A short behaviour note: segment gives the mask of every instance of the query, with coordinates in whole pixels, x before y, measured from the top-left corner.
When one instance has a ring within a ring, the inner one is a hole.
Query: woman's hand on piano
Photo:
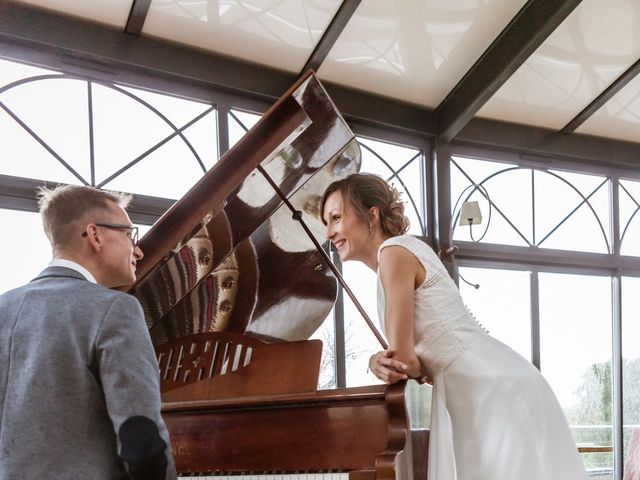
[[[376,353],[370,357],[369,364],[370,371],[379,379],[388,384],[392,384],[402,380],[408,379],[409,375],[407,374],[408,366],[404,363],[394,358],[394,352],[390,350],[385,350]]]

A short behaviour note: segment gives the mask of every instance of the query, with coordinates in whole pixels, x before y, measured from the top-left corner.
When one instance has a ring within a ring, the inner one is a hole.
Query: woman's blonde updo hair
[[[367,173],[355,173],[341,180],[336,181],[329,185],[322,198],[320,212],[324,215],[324,209],[327,198],[334,192],[339,191],[345,202],[352,206],[357,216],[367,224],[371,222],[370,207],[377,207],[379,210],[381,227],[384,234],[390,236],[397,236],[405,233],[409,227],[409,220],[404,214],[404,204],[400,200],[400,194],[396,188],[389,184],[382,178],[376,175]]]

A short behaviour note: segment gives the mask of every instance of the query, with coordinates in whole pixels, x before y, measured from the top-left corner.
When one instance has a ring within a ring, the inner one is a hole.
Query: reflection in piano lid
[[[154,344],[158,344],[193,333],[216,331],[248,332],[259,337],[289,341],[309,338],[329,314],[337,294],[336,281],[312,242],[300,227],[269,182],[273,182],[301,214],[320,244],[325,241],[325,230],[319,215],[319,201],[329,183],[359,170],[361,161],[359,147],[353,135],[314,76],[309,76],[286,95],[180,200],[158,221],[140,242],[146,257],[139,264],[140,279],[130,290],[141,302]],[[235,178],[235,182],[211,182],[217,178]],[[160,260],[153,265],[146,264],[145,260],[152,257]],[[258,147],[266,143],[276,147],[266,150]],[[173,244],[169,243],[168,233],[179,240]],[[258,167],[271,177],[268,182]],[[202,211],[203,215],[193,216],[194,211]],[[299,120],[290,121],[295,112]],[[291,99],[295,99],[295,108],[291,107]],[[270,129],[261,128],[265,122]],[[271,139],[277,132],[279,139]]]
[[[285,93],[249,132],[220,159],[141,239],[140,245],[146,256],[138,263],[138,281],[128,290],[141,302],[160,363],[163,416],[169,430],[178,472],[196,478],[280,478],[284,479],[347,478],[354,480],[413,478],[403,383],[323,391],[316,390],[322,349],[320,340],[307,340],[327,317],[337,297],[336,273],[325,252],[316,247],[325,241],[325,229],[320,220],[319,203],[327,184],[360,170],[361,160],[358,143],[317,78],[310,71]],[[300,213],[303,224],[292,219],[292,209]],[[235,472],[246,476],[228,476]]]

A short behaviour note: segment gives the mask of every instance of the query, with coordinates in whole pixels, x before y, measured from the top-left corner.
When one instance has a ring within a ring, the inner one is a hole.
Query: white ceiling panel
[[[606,88],[612,82],[640,57],[640,44],[637,25],[640,21],[640,2],[636,0],[584,0],[523,65],[479,111],[477,116],[550,128],[559,130],[563,127]]]
[[[435,108],[440,104],[528,1],[524,0],[362,0],[318,70],[322,80],[425,107]],[[626,70],[640,58],[640,0],[583,0],[578,6],[479,111],[475,116],[560,130]],[[339,9],[343,0],[152,0],[140,35],[167,40],[295,73],[301,70]],[[577,128],[576,133],[640,142],[640,79],[632,81],[604,106]],[[136,37],[123,33],[134,0],[13,0],[17,3],[112,26],[123,32],[122,53],[137,41]],[[33,25],[36,34],[45,39],[48,26]]]
[[[577,129],[576,132],[636,142],[640,142],[640,77],[637,77],[630,82]]]
[[[39,7],[69,15],[124,29],[132,4],[132,0],[92,0],[88,1],[70,0],[20,0],[16,3],[22,3]]]
[[[446,2],[441,0],[365,0],[360,5],[318,72],[321,78],[341,84],[426,106],[434,107],[439,104],[526,2],[522,0],[459,0]]]
[[[340,0],[222,0],[218,1],[196,0],[153,0],[143,30],[143,34],[167,39],[289,71],[300,71],[341,4]]]

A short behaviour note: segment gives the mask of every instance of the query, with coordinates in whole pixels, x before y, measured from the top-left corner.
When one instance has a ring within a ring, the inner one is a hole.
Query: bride
[[[389,344],[388,350],[375,353],[369,360],[370,369],[380,380],[390,384],[409,378],[426,379],[433,384],[428,472],[430,480],[585,480],[586,474],[563,412],[552,391],[537,369],[513,350],[488,335],[473,319],[463,303],[456,286],[431,248],[419,239],[406,235],[408,223],[398,191],[381,178],[371,174],[354,174],[330,185],[324,194],[321,205],[322,218],[327,228],[327,238],[332,242],[342,261],[355,260],[362,262],[378,274],[378,309]]]

